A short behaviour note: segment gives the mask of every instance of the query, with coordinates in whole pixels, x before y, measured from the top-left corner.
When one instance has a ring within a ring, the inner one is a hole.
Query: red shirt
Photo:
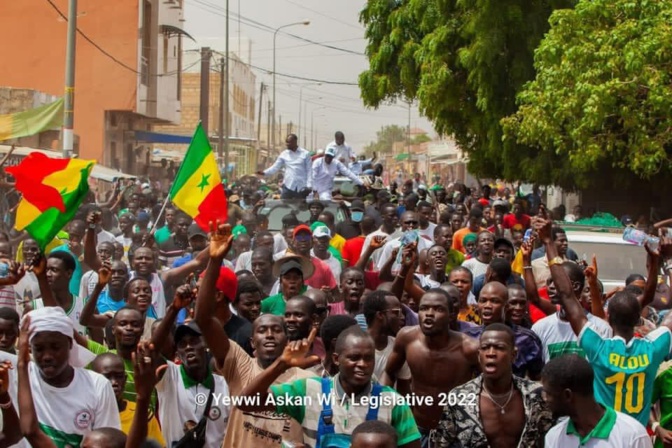
[[[366,237],[361,235],[347,240],[346,241],[343,248],[341,252],[342,257],[344,262],[347,262],[347,266],[350,267],[355,266],[359,260],[363,247]]]
[[[305,284],[313,288],[318,289],[324,286],[328,286],[331,289],[336,289],[337,284],[333,274],[326,263],[315,257],[311,257],[311,260],[314,267],[314,272],[312,276],[305,280]]]
[[[525,230],[531,227],[531,218],[529,215],[523,214],[519,221],[515,214],[508,214],[504,216],[502,224],[505,229],[521,230]]]

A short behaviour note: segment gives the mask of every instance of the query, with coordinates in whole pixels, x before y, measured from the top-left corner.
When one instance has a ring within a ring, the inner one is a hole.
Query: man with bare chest
[[[422,296],[419,305],[419,326],[402,328],[397,335],[393,350],[389,357],[383,378],[383,384],[394,384],[405,361],[411,370],[412,378],[410,404],[417,424],[422,436],[422,446],[426,447],[429,440],[430,431],[436,429],[440,419],[443,407],[450,403],[449,391],[473,378],[478,366],[478,342],[461,333],[450,330],[450,318],[454,301],[454,294],[459,300],[459,292],[454,288],[450,293],[441,289],[431,289]]]
[[[432,447],[507,448],[523,447],[528,448],[543,447],[545,434],[552,427],[553,421],[552,413],[542,397],[542,388],[540,384],[513,375],[512,367],[516,354],[513,331],[506,325],[497,323],[487,326],[480,338],[478,356],[482,375],[452,390],[449,396],[450,404],[444,407],[443,414],[437,430],[432,436]]]

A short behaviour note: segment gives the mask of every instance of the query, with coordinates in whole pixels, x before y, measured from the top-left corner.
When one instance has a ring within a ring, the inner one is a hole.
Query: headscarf
[[[30,318],[30,343],[37,333],[47,331],[58,332],[72,339],[75,330],[71,320],[60,307],[45,307],[26,313]],[[72,347],[70,351],[69,362],[70,366],[83,368],[92,362],[96,355],[85,348],[80,346],[73,340]]]
[[[463,246],[466,246],[466,244],[477,241],[477,234],[475,233],[470,233],[466,235],[465,235],[462,242]]]

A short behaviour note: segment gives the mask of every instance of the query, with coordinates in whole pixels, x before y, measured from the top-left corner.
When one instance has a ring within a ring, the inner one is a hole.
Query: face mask
[[[352,221],[357,222],[361,222],[363,218],[364,214],[364,212],[356,211],[354,212],[352,212]]]

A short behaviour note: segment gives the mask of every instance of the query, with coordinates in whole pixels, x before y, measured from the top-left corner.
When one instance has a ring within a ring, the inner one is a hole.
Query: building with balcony
[[[229,171],[234,171],[238,176],[256,171],[257,149],[257,121],[258,112],[256,76],[250,67],[236,53],[230,53],[229,114]],[[181,119],[176,124],[155,126],[154,130],[158,133],[188,136],[192,135],[201,118],[200,110],[201,100],[201,50],[189,50],[184,52],[182,57],[184,68],[181,79]],[[224,154],[217,147],[220,118],[220,108],[222,95],[221,60],[224,54],[213,49],[210,63],[207,128],[214,152]],[[186,152],[187,144],[156,144],[163,151]],[[224,163],[220,157],[220,166]]]
[[[94,159],[110,167],[130,173],[144,174],[151,160],[151,145],[135,140],[134,131],[148,131],[158,124],[176,123],[180,121],[180,112],[183,0],[133,0],[121,2],[107,2],[96,0],[79,0],[78,5],[75,89],[74,131],[79,137],[78,155],[82,158]],[[62,96],[64,91],[66,36],[68,0],[52,0],[53,5],[42,0],[22,0],[4,3],[0,17],[0,38],[6,43],[0,53],[7,63],[0,65],[0,86],[37,90],[51,95]]]

